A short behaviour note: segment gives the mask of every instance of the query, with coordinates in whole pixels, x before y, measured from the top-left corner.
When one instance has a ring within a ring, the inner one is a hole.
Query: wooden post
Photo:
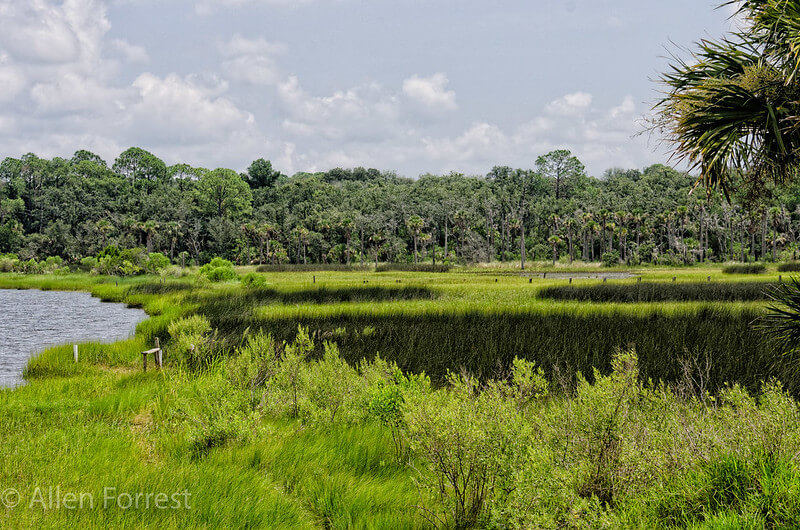
[[[607,277],[604,277],[603,279],[603,283],[607,283]]]
[[[315,285],[316,281],[316,277],[314,274],[313,278],[313,282]]]
[[[708,276],[707,281],[710,282],[711,282],[711,276]]]
[[[569,283],[571,286],[573,279],[573,278],[569,278]]]
[[[160,370],[163,366],[162,361],[162,351],[160,347],[160,342],[158,337],[155,338],[156,358],[156,364]]]
[[[782,283],[782,275],[779,275],[779,283]]]
[[[142,352],[143,358],[143,371],[146,372],[147,370],[147,352]]]
[[[674,276],[673,275],[672,282],[675,283],[677,278]]]
[[[642,279],[642,277],[640,276],[638,277],[637,278],[637,283],[641,283]]]
[[[76,344],[74,345],[73,346],[73,352],[74,362],[77,363],[79,359],[78,349],[78,345]]]
[[[529,278],[529,283],[533,284],[532,283],[532,278]]]

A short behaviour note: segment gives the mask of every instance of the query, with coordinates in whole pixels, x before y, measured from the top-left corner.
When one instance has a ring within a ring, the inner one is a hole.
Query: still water
[[[88,293],[28,290],[0,290],[0,388],[17,386],[24,383],[22,372],[29,358],[50,346],[91,341],[112,342],[127,338],[134,333],[136,325],[147,317],[145,311],[129,308],[123,304],[102,302]]]

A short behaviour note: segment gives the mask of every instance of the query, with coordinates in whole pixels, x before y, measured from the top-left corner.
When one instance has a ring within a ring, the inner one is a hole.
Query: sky
[[[205,0],[0,0],[0,158],[32,152],[45,157],[69,157],[78,149],[90,149],[110,161],[131,145],[147,149],[169,164],[184,162],[198,167],[244,169],[255,159],[264,157],[285,174],[357,166],[374,167],[411,177],[426,173],[486,174],[495,164],[531,169],[537,157],[554,149],[570,149],[596,177],[611,167],[636,168],[670,161],[669,148],[647,132],[644,123],[661,90],[655,80],[668,64],[667,57],[701,38],[718,38],[733,28],[731,8],[718,8],[719,0]]]

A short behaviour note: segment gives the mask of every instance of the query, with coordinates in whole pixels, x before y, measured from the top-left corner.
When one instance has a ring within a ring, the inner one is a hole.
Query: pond
[[[128,338],[134,333],[137,324],[148,317],[142,309],[129,308],[124,304],[102,302],[88,293],[29,290],[0,290],[0,388],[17,386],[23,383],[22,372],[31,356],[49,347],[62,344],[89,342],[113,342]]]

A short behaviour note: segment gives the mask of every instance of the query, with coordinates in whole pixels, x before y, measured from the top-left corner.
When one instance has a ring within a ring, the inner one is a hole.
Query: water
[[[17,386],[23,383],[22,372],[29,358],[36,353],[54,345],[85,342],[113,342],[130,337],[134,333],[136,325],[147,317],[145,311],[129,308],[123,304],[102,302],[88,293],[28,290],[0,290],[0,388]]]

